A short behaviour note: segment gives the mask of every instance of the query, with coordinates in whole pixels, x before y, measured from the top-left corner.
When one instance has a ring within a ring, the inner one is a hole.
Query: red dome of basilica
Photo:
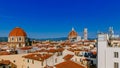
[[[78,35],[76,31],[75,32],[74,28],[71,29],[73,30],[69,33],[68,38],[76,38]]]
[[[9,34],[9,36],[27,36],[26,32],[22,29],[18,27],[14,28]]]

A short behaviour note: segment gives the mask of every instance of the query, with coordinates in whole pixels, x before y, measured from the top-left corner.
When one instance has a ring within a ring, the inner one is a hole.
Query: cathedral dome
[[[74,28],[71,29],[73,30],[69,33],[68,38],[77,38],[78,34],[77,33],[74,29]]]
[[[18,27],[14,28],[9,34],[9,36],[27,36],[26,32],[22,29]]]

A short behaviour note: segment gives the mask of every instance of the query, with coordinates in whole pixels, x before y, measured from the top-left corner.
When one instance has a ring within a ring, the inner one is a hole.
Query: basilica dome
[[[73,27],[72,30],[69,34],[68,36],[69,40],[71,38],[77,38],[78,34],[77,33],[74,29]]]
[[[9,36],[27,36],[26,32],[22,29],[18,27],[14,28],[9,34]]]

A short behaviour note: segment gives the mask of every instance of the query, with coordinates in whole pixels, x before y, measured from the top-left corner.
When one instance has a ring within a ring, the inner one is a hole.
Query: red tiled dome
[[[10,33],[9,36],[27,36],[26,32],[22,29],[18,27],[14,28]]]
[[[75,38],[79,35],[77,33],[73,28],[72,31],[69,33],[68,38]]]

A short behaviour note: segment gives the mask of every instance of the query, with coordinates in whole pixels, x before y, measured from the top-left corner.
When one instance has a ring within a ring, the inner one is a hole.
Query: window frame
[[[119,63],[118,62],[114,62],[114,68],[119,68]]]
[[[119,58],[119,52],[114,52],[114,58]]]

